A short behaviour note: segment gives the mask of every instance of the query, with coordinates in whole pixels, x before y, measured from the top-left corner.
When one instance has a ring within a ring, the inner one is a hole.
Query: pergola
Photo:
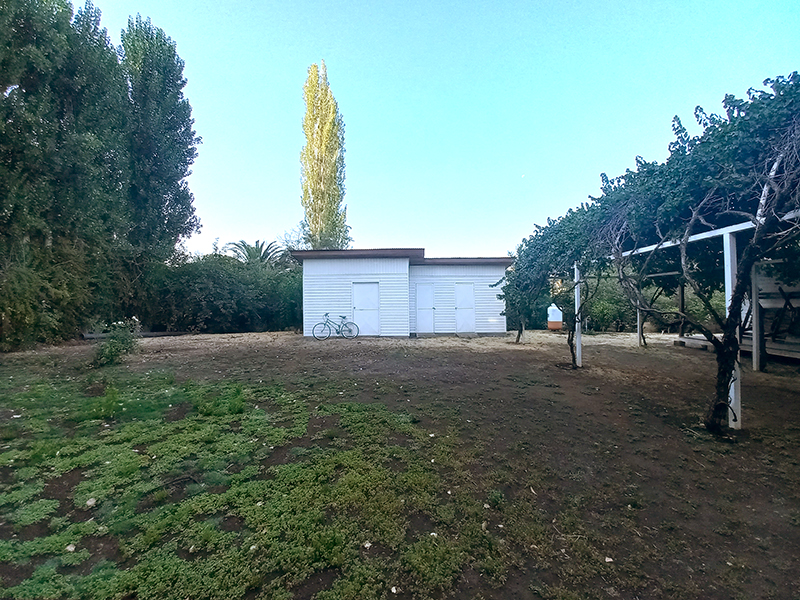
[[[737,260],[736,233],[756,228],[752,221],[749,221],[689,236],[688,243],[716,237],[723,237],[724,275],[724,284],[726,308],[730,312],[730,302],[736,282]],[[760,370],[762,361],[760,340],[763,335],[760,323],[759,289],[755,264],[751,273],[752,336],[753,338],[752,351],[753,370]],[[728,394],[730,408],[728,424],[732,429],[742,429],[741,394],[741,378],[740,359],[738,356]],[[669,241],[622,253],[624,257],[652,252],[659,249],[679,245],[681,241]],[[576,364],[582,367],[582,340],[580,319],[576,317],[575,328]],[[575,285],[575,314],[580,315],[581,300],[580,295],[580,273],[577,263],[574,267]],[[787,221],[800,219],[800,209],[787,213],[782,220]],[[642,339],[642,322],[640,317],[637,321],[639,339]]]

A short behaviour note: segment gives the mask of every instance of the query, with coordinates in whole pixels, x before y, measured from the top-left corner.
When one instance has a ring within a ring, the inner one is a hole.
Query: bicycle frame
[[[341,335],[342,327],[345,323],[346,317],[342,316],[341,315],[339,323],[337,323],[328,317],[326,317],[325,323],[329,325],[334,332],[338,335]]]

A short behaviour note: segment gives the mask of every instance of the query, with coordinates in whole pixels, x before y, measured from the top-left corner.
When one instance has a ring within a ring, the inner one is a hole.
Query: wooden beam
[[[682,275],[682,271],[672,271],[670,272],[664,272],[647,275],[646,274],[645,278],[652,278],[666,276]]]
[[[682,315],[686,315],[685,304],[685,282],[682,280],[680,284],[679,293],[679,310]],[[686,319],[682,316],[680,318],[679,333],[679,337],[683,337],[685,332],[686,324]]]
[[[786,221],[793,220],[800,218],[800,209],[796,209],[792,211],[791,211],[782,217],[782,220]]]
[[[642,312],[637,301],[637,332],[638,346],[641,347],[643,346],[643,327]]]
[[[754,372],[760,371],[762,363],[761,350],[761,339],[763,335],[761,324],[761,311],[759,301],[759,292],[757,270],[757,265],[754,263],[751,273],[751,311],[752,333],[752,367]]]
[[[749,221],[730,226],[693,235],[688,238],[688,242],[692,242],[734,233],[745,230],[751,229],[755,227],[753,223]],[[622,255],[623,257],[651,252],[657,249],[672,247],[681,244],[680,240],[670,240],[660,244],[655,244],[641,248],[625,252]]]
[[[746,230],[752,229],[756,226],[751,220],[733,225],[696,234],[689,237],[688,241],[692,242],[715,237]],[[622,253],[623,257],[651,252],[657,249],[672,247],[680,244],[680,240],[669,240],[660,244],[655,244],[641,248]],[[781,218],[782,221],[800,220],[800,209],[796,209],[788,213]]]

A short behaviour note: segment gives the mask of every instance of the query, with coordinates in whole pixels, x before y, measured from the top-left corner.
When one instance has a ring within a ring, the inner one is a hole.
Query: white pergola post
[[[751,284],[752,288],[751,295],[751,310],[752,332],[752,367],[754,372],[760,371],[762,366],[761,345],[761,340],[763,333],[761,329],[761,311],[759,301],[759,292],[757,270],[757,266],[753,265],[751,273]]]
[[[730,303],[736,281],[737,263],[736,241],[734,232],[728,232],[723,235],[723,247],[725,276],[724,280],[725,286],[726,312],[730,319]],[[729,389],[728,399],[732,411],[728,411],[728,425],[734,429],[741,429],[742,425],[741,400],[741,371],[739,357],[737,356],[732,379]],[[737,420],[734,422],[734,412]]]
[[[581,301],[580,278],[580,271],[576,262],[574,268],[575,294],[575,340],[576,364],[578,367],[582,367],[582,344],[581,321]]]
[[[643,333],[642,312],[639,304],[637,301],[637,331],[638,345],[639,347],[643,346]]]

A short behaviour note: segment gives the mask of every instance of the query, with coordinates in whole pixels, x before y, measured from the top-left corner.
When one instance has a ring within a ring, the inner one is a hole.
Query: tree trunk
[[[752,268],[758,257],[758,243],[760,235],[758,228],[753,240],[746,246],[738,263],[735,283],[730,300],[727,317],[724,323],[722,340],[714,343],[717,361],[717,378],[714,397],[707,412],[704,423],[709,431],[717,433],[727,427],[729,406],[729,390],[734,376],[736,364],[739,357],[739,345],[738,334],[741,323],[741,312],[744,298],[751,285],[750,277]],[[733,419],[738,421],[739,415],[733,414]]]
[[[758,343],[760,348],[761,361],[760,362],[760,371],[765,371],[768,359],[768,355],[766,349],[766,336],[764,332],[765,321],[764,320],[764,310],[758,310],[759,318],[759,325],[758,329],[760,333],[758,340],[753,339],[753,343]]]
[[[739,353],[739,345],[735,329],[727,328],[723,336],[722,343],[716,347],[717,373],[715,395],[709,405],[704,424],[709,431],[719,433],[727,427],[729,411],[729,391],[734,375],[736,363]],[[738,419],[738,415],[734,415],[734,420]]]
[[[567,342],[570,351],[571,357],[571,366],[574,370],[578,368],[574,341],[575,333],[575,329],[568,329]]]

